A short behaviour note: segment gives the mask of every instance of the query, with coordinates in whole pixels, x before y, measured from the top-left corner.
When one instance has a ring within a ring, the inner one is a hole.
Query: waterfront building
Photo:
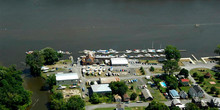
[[[114,66],[127,66],[128,64],[128,60],[125,58],[111,58],[110,62],[111,60],[111,65]]]
[[[55,75],[56,77],[56,85],[69,85],[69,84],[73,85],[77,85],[79,81],[79,77],[77,73],[59,73]]]

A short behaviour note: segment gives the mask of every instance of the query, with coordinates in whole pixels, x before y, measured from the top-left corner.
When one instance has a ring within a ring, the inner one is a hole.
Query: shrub
[[[153,66],[151,66],[150,69],[150,71],[154,71],[155,70]]]

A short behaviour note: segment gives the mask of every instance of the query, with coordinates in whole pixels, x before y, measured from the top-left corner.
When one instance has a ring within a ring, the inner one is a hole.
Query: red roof
[[[189,79],[181,79],[181,82],[189,82]]]

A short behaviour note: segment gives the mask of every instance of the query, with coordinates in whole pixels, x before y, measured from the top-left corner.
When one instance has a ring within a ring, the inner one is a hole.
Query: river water
[[[159,48],[161,44],[163,48],[168,44],[174,45],[180,49],[188,50],[182,55],[187,56],[193,53],[196,57],[213,55],[213,51],[220,40],[220,0],[0,0],[0,64],[7,66],[11,64],[16,64],[19,66],[23,64],[25,55],[24,52],[30,50],[40,49],[48,46],[60,50],[58,49],[67,50],[72,52],[75,59],[78,55],[77,51],[87,49],[105,49],[112,48],[118,50],[141,48],[147,48],[151,47],[151,43],[154,42],[154,47]],[[35,86],[31,86],[32,78],[30,80],[27,78],[26,83],[29,90],[31,87],[37,87],[32,89],[37,95],[40,86],[36,82]],[[46,104],[37,104],[31,109],[46,109]],[[44,101],[46,102],[48,98],[43,98],[43,96],[39,98],[39,102]],[[201,24],[197,29],[195,24]],[[32,80],[34,81],[38,82],[39,80]],[[38,96],[41,96],[39,92]]]

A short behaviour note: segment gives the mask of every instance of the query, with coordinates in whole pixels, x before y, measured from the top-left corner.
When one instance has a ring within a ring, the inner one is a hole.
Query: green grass
[[[138,87],[138,86],[137,82],[132,82],[134,83],[130,83],[128,84],[128,88],[129,88],[127,92],[128,96],[130,96],[134,91],[138,96],[136,97],[139,97],[140,100],[139,94],[140,96],[141,92],[141,91]],[[138,101],[138,98],[136,98],[137,99],[131,102],[134,102]],[[133,86],[133,89],[130,89],[131,86]]]
[[[162,68],[154,68],[154,71],[151,71],[152,73],[164,73],[164,71],[162,70]],[[150,70],[149,70],[150,71]]]
[[[154,98],[153,100],[158,101],[167,101],[167,100],[159,90],[159,89],[149,87],[149,86],[148,84],[148,88]]]
[[[125,107],[125,110],[145,110],[146,107]],[[110,107],[112,108],[98,108],[94,110],[115,110],[117,108],[113,107]]]
[[[186,92],[187,94],[188,92],[191,87],[192,86],[183,86],[181,87],[180,88],[180,89]]]
[[[193,75],[193,73],[197,72],[198,74],[198,77],[195,78],[194,76],[194,78],[198,83],[199,81],[199,77],[198,79],[199,76],[203,76],[208,72],[213,76],[210,78],[204,78],[204,79],[203,83],[199,83],[200,86],[209,94],[213,96],[215,96],[215,94],[211,94],[210,92],[210,88],[212,87],[216,87],[219,92],[220,90],[220,81],[218,80],[216,80],[216,76],[214,76],[215,74],[215,72],[210,70],[211,69],[201,68],[195,68],[197,69],[192,69],[190,72],[191,75]],[[216,83],[216,84],[213,85],[208,82],[212,81]],[[201,70],[206,70],[203,72],[199,71]],[[220,95],[217,96],[220,97]]]

